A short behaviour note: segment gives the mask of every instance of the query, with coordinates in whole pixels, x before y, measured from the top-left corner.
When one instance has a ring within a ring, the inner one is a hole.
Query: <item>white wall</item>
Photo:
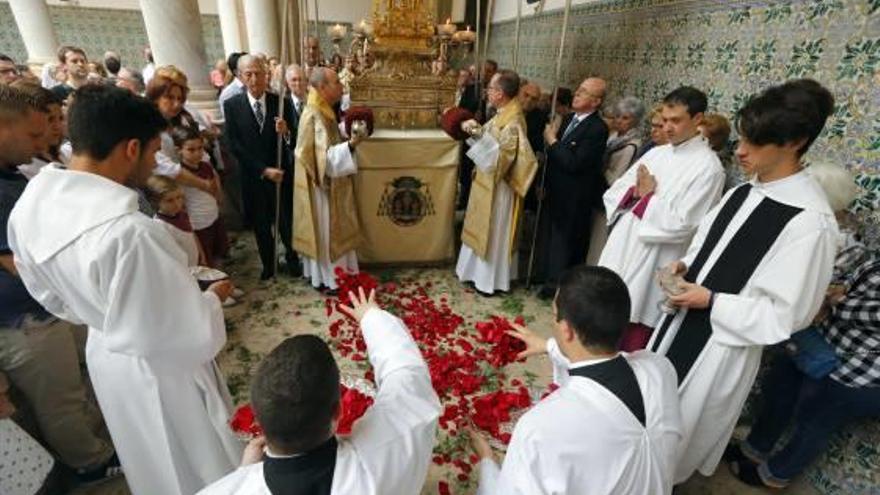
[[[140,10],[139,0],[71,0],[67,1],[61,0],[45,0],[47,4],[52,5],[71,6],[75,6],[91,8],[103,8],[125,10]],[[216,0],[199,0],[200,12],[203,14],[217,14]],[[42,0],[31,0],[34,1],[44,1]],[[0,0],[5,2],[7,0]]]
[[[372,15],[372,0],[318,0],[318,10],[319,20],[329,22],[334,21],[352,23],[358,22],[362,19],[370,19]],[[315,0],[308,0],[309,13],[310,19],[314,19],[314,8]]]
[[[365,19],[369,19],[372,14],[372,0],[318,0],[318,13],[321,21],[335,21],[353,23]],[[125,10],[140,10],[139,0],[44,0],[50,5],[74,6],[96,8],[105,8]],[[201,14],[217,14],[217,0],[198,0]],[[453,0],[454,22],[463,20],[465,2],[474,0]],[[496,0],[496,3],[509,4],[515,18],[515,0]],[[310,18],[314,19],[314,8],[315,0],[308,0]],[[561,1],[564,5],[564,0],[549,0],[550,2]],[[497,6],[496,11],[505,7]],[[1,3],[8,0],[0,0]]]
[[[525,0],[495,0],[493,22],[498,22],[516,18],[517,8],[517,1],[522,2],[522,17],[528,17],[534,15],[537,4],[527,5]],[[564,9],[566,0],[545,0],[543,10],[545,12],[558,9]],[[572,6],[589,3],[594,3],[602,0],[572,0]],[[480,0],[483,2],[488,2],[488,0]]]

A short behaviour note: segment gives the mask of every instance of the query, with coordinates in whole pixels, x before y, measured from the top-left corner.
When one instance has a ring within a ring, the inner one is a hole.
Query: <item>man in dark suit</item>
[[[593,210],[601,205],[602,196],[607,186],[603,174],[603,157],[609,132],[598,111],[605,97],[606,84],[602,79],[588,78],[579,87],[574,95],[571,113],[561,119],[557,119],[546,126],[544,136],[547,146],[547,169],[544,190],[539,192],[545,202],[540,221],[540,236],[542,247],[539,267],[545,282],[538,295],[545,298],[553,297],[559,276],[569,268],[584,263],[588,246]]]
[[[285,154],[289,155],[290,163],[293,164],[293,150],[297,137],[300,118],[304,110],[307,103],[308,93],[308,78],[303,68],[298,64],[291,64],[286,67],[284,74],[284,78],[286,87],[285,98],[285,107],[290,109],[290,118],[289,127],[291,131],[291,140],[294,145],[290,148],[285,148]]]
[[[275,221],[276,191],[277,184],[281,184],[281,195],[279,221],[279,235],[284,246],[287,266],[291,274],[298,275],[301,269],[298,257],[291,247],[292,231],[292,165],[289,151],[294,144],[287,122],[295,122],[291,105],[285,105],[283,118],[278,117],[279,95],[267,92],[266,66],[262,59],[245,54],[238,62],[239,76],[245,84],[246,90],[228,99],[224,104],[226,123],[225,131],[230,150],[241,167],[242,194],[246,215],[255,235],[262,265],[261,281],[274,276],[275,242],[273,235],[273,225]],[[278,164],[277,151],[279,133],[282,135],[282,146],[288,147],[288,153],[282,152],[282,163]]]

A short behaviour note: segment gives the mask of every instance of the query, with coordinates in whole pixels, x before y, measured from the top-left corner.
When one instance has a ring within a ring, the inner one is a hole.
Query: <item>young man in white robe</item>
[[[802,167],[802,157],[822,129],[833,108],[833,96],[813,80],[800,80],[769,88],[753,98],[738,112],[739,145],[735,154],[751,181],[729,191],[721,203],[704,219],[686,255],[669,268],[685,277],[684,292],[668,299],[679,311],[661,320],[648,348],[666,356],[676,369],[681,399],[684,435],[679,451],[676,484],[686,481],[696,470],[707,476],[713,474],[729,440],[758,371],[763,347],[787,340],[792,333],[808,326],[820,307],[832,273],[838,235],[837,223],[820,186]]]
[[[354,424],[350,436],[336,437],[335,431],[340,412],[339,369],[326,343],[315,335],[299,335],[286,340],[273,350],[259,366],[251,387],[251,401],[256,417],[266,434],[249,445],[240,468],[202,491],[200,495],[388,495],[415,495],[421,492],[429,465],[441,405],[432,387],[428,369],[414,341],[401,320],[377,307],[372,292],[368,298],[361,290],[359,295],[350,294],[353,306],[344,309],[359,321],[378,388],[374,402]]]
[[[357,168],[354,152],[362,137],[355,135],[347,141],[342,140],[333,107],[341,98],[343,89],[334,70],[323,67],[317,67],[311,70],[309,81],[311,87],[306,106],[299,120],[295,155],[294,178],[294,206],[293,247],[300,255],[303,266],[303,274],[315,288],[335,290],[337,286],[334,273],[337,268],[350,272],[358,272],[358,267],[355,249],[361,240],[360,227],[354,194],[354,178]]]
[[[518,268],[515,239],[518,218],[523,206],[523,200],[537,171],[537,161],[527,138],[525,118],[518,102],[519,78],[515,71],[503,70],[492,76],[487,88],[488,101],[498,113],[478,131],[479,125],[473,120],[462,123],[463,130],[480,136],[468,139],[471,148],[466,152],[476,166],[462,232],[462,244],[455,272],[461,282],[471,282],[481,294],[490,295],[497,291],[508,291],[512,280],[517,278]]]
[[[202,292],[186,267],[186,256],[164,229],[138,211],[137,195],[129,186],[141,185],[152,171],[165,120],[150,102],[118,87],[87,86],[78,90],[67,117],[74,154],[68,170],[48,167],[29,183],[9,218],[9,239],[19,274],[32,296],[57,317],[90,328],[85,354],[92,384],[132,494],[188,495],[226,474],[237,462],[243,446],[227,427],[232,402],[214,358],[227,341],[221,303],[233,290],[229,282],[218,282]]]
[[[682,257],[705,213],[721,198],[725,175],[720,161],[698,129],[707,106],[706,95],[695,88],[684,86],[673,91],[663,99],[663,129],[669,140],[668,144],[653,148],[612,185],[603,196],[610,232],[598,264],[610,268],[620,275],[626,283],[632,300],[631,323],[621,340],[621,349],[627,351],[643,349],[661,312],[659,308],[664,296],[655,281],[657,270]]]
[[[620,277],[607,268],[580,266],[572,269],[561,277],[554,307],[557,323],[549,340],[521,327],[510,334],[527,343],[521,357],[548,353],[553,365],[554,380],[560,387],[523,415],[516,425],[502,467],[498,467],[491,449],[481,434],[470,431],[474,447],[481,460],[479,495],[587,494],[594,495],[671,494],[676,449],[682,437],[674,370],[666,359],[644,350],[631,354],[617,352],[616,344],[628,321],[630,307],[627,289]]]

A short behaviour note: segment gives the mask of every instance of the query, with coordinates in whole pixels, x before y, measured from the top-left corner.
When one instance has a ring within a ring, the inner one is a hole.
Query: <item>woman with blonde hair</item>
[[[642,146],[635,157],[638,158],[642,156],[654,147],[667,144],[669,139],[663,131],[662,104],[656,104],[651,110],[648,115],[648,121],[650,126],[649,133],[649,139]]]

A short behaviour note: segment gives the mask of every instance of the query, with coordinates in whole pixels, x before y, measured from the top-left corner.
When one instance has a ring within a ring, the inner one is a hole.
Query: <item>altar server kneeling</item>
[[[338,439],[334,433],[340,412],[339,369],[326,343],[316,336],[300,335],[285,340],[269,354],[259,367],[251,387],[251,399],[257,420],[265,432],[266,447],[256,452],[254,463],[249,464],[252,453],[246,452],[242,467],[199,493],[206,495],[239,494],[306,495],[335,494],[381,495],[390,494],[419,494],[423,486],[428,468],[441,405],[431,385],[428,369],[415,343],[401,320],[378,308],[372,293],[368,299],[361,290],[359,297],[352,295],[352,307],[347,311],[359,320],[378,387],[374,403],[354,425],[350,436]]]
[[[474,447],[481,459],[479,495],[502,494],[506,495],[547,493],[560,494],[671,494],[676,450],[681,438],[681,424],[674,369],[667,360],[646,351],[623,353],[614,350],[630,316],[630,301],[627,289],[620,277],[607,268],[580,266],[562,276],[554,304],[557,322],[551,339],[545,339],[522,326],[510,333],[528,345],[521,357],[548,353],[553,365],[554,381],[560,387],[523,415],[516,425],[502,467],[497,466],[492,450],[481,435],[471,432]]]

